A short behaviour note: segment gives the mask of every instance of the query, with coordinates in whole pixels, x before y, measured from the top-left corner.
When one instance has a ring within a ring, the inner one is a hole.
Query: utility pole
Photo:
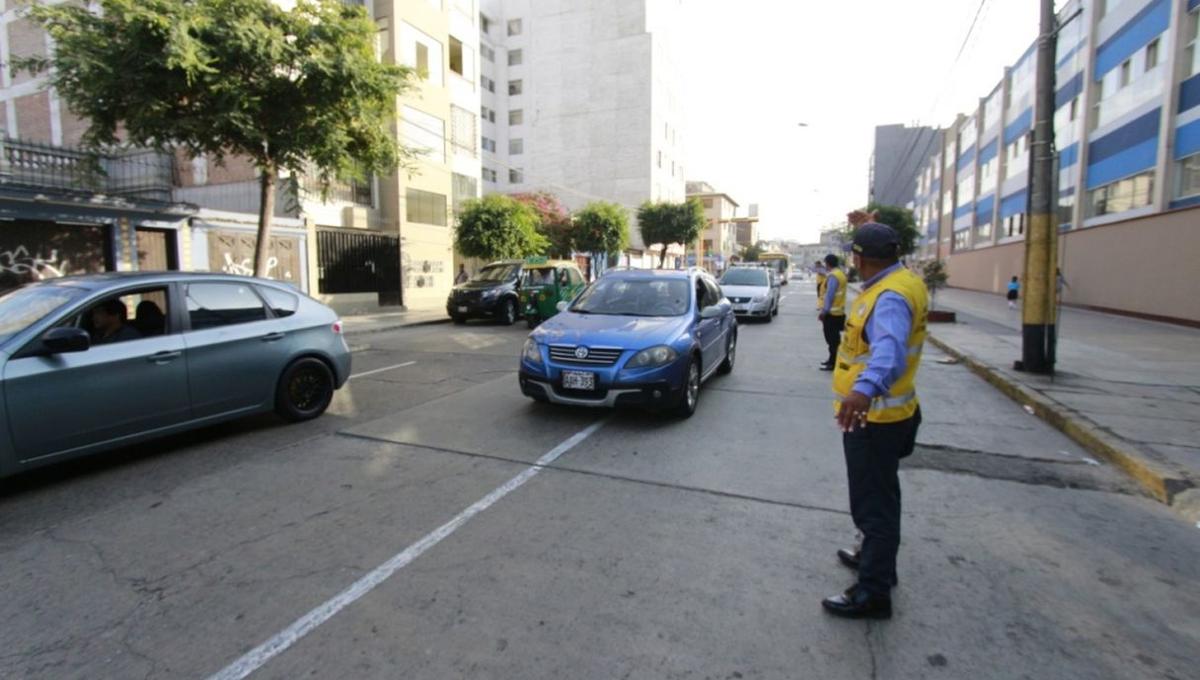
[[[1036,71],[1035,122],[1032,146],[1032,168],[1030,190],[1030,224],[1026,239],[1023,314],[1023,344],[1022,359],[1014,364],[1014,369],[1033,373],[1049,374],[1054,372],[1056,335],[1055,266],[1057,259],[1057,209],[1058,197],[1054,195],[1055,164],[1054,125],[1057,28],[1053,0],[1039,0],[1041,9]]]

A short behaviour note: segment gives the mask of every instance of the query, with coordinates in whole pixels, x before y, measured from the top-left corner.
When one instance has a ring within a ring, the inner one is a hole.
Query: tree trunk
[[[273,167],[266,167],[260,173],[260,204],[258,230],[255,248],[254,267],[255,276],[264,277],[268,276],[270,230],[275,204],[275,189],[277,181],[277,170]]]
[[[663,269],[665,262],[665,258],[667,254],[668,244],[663,244],[660,251],[660,256],[659,269]]]

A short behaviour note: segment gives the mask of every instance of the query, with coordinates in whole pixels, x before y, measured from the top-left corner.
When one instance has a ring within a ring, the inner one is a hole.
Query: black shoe
[[[832,363],[824,362],[819,365],[819,370],[824,371],[834,371],[834,366]]]
[[[853,570],[858,571],[860,561],[858,552],[845,549],[839,549],[837,552],[837,556],[842,565]]]
[[[833,615],[845,618],[862,619],[890,619],[892,615],[891,597],[887,595],[873,595],[855,585],[842,594],[828,598],[822,601],[822,605],[826,611]]]

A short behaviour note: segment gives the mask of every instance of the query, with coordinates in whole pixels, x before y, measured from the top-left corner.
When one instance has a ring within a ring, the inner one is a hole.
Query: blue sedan
[[[350,375],[351,357],[334,311],[280,283],[241,276],[173,273],[104,274],[56,279],[26,286],[0,296],[0,476],[250,414],[274,410],[288,420],[299,421],[319,417]]]
[[[519,383],[523,394],[535,400],[577,406],[608,407],[629,405],[672,411],[686,418],[696,410],[702,383],[717,372],[731,373],[736,357],[737,325],[731,306],[712,277],[702,271],[620,270],[610,272],[583,291],[570,305],[531,334],[525,344],[520,363]]]

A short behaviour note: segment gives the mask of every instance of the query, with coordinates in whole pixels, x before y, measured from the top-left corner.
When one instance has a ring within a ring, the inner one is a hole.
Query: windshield
[[[688,312],[690,300],[690,288],[687,279],[640,279],[602,278],[585,290],[570,309],[576,313],[636,316],[681,316]]]
[[[522,272],[521,281],[523,287],[532,287],[553,285],[555,281],[555,270],[552,268],[539,268],[535,269],[526,269]]]
[[[49,285],[39,285],[15,290],[0,296],[0,343],[4,342],[16,334],[68,303],[84,295],[86,291],[77,288]]]
[[[497,282],[507,281],[515,277],[520,266],[516,264],[506,264],[504,265],[492,265],[483,268],[475,278],[474,281]]]
[[[719,282],[723,285],[748,286],[769,286],[768,272],[764,269],[744,268],[734,268],[726,271]]]

